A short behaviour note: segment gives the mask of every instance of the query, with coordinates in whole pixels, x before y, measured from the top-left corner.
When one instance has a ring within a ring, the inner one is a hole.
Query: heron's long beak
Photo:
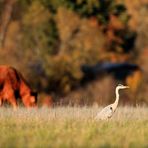
[[[125,88],[131,88],[129,86],[125,86]]]

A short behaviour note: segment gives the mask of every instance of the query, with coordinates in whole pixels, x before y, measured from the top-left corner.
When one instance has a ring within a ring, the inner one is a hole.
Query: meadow
[[[44,147],[53,148],[98,148],[119,147],[128,148],[126,147],[137,148],[148,147],[148,108],[144,107],[129,107],[119,107],[112,118],[108,121],[95,121],[94,117],[101,108],[93,107],[57,107],[50,109],[45,108],[41,108],[36,110],[28,110],[24,108],[21,108],[14,112],[11,108],[0,108],[0,147],[3,148],[7,147],[26,148],[30,148],[35,147],[40,148]]]

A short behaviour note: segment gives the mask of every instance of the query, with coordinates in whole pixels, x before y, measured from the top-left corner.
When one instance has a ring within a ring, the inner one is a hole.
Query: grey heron
[[[117,107],[119,100],[119,91],[120,89],[124,89],[129,88],[129,86],[125,86],[121,84],[118,84],[118,85],[115,90],[116,98],[116,99],[114,103],[109,105],[104,108],[96,115],[95,119],[98,120],[106,120],[110,118],[111,118]]]

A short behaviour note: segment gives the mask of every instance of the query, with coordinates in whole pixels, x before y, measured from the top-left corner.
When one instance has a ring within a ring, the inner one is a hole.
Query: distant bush
[[[78,0],[74,1],[66,0],[16,0],[14,5],[9,24],[7,29],[5,49],[0,53],[0,64],[8,64],[13,66],[20,70],[35,88],[40,92],[49,93],[53,93],[58,96],[69,94],[73,90],[81,87],[81,80],[83,76],[81,69],[81,65],[86,64],[90,65],[102,61],[110,61],[115,62],[134,61],[137,57],[134,48],[134,44],[136,37],[136,33],[129,28],[128,23],[130,18],[128,13],[124,4],[118,3],[114,0]],[[105,87],[114,81],[101,79],[103,80],[100,80]],[[92,90],[88,95],[94,97],[94,101],[98,101],[100,100],[95,100],[97,91],[93,94],[92,88],[86,88]],[[4,7],[4,3],[0,2],[0,13]],[[104,93],[103,89],[99,89],[100,94]],[[106,100],[109,101],[108,95]],[[85,102],[91,102],[90,100]]]

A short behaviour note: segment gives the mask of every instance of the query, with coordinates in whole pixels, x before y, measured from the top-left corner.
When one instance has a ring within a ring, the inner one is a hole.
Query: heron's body
[[[95,118],[98,119],[103,120],[111,118],[113,113],[112,104],[107,106],[99,112]]]
[[[116,92],[115,90],[116,95],[116,99],[114,103],[107,106],[100,111],[102,112],[99,112],[95,118],[95,119],[100,120],[106,120],[110,118],[111,118],[117,107],[119,100],[119,90],[121,89],[130,88],[128,86],[124,86],[120,84],[116,87]]]

